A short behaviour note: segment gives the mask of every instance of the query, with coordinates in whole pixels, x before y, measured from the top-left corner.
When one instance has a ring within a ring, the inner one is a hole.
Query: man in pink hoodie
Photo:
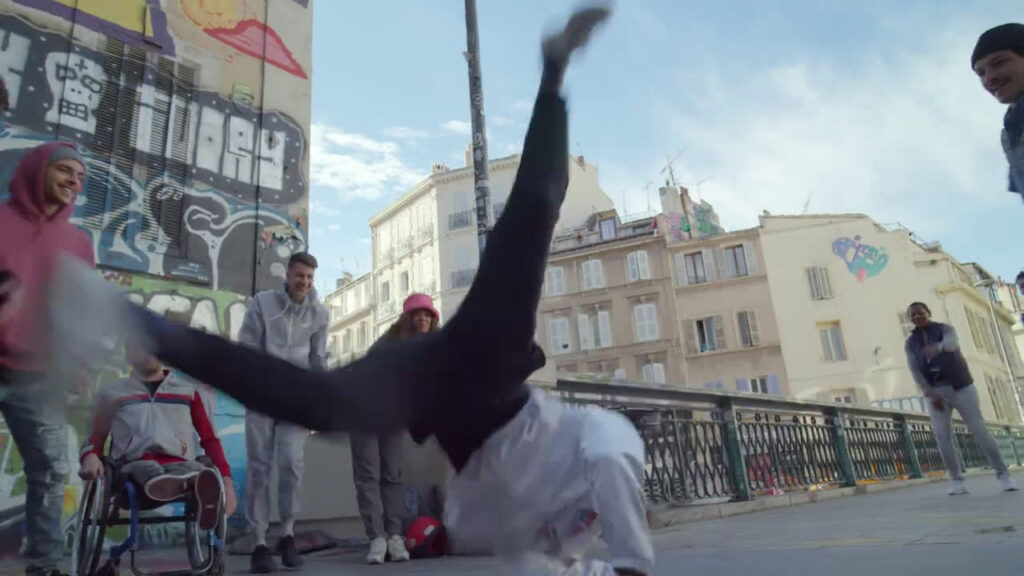
[[[48,379],[44,369],[49,353],[44,304],[47,283],[62,252],[94,265],[94,253],[87,235],[69,222],[76,198],[83,188],[86,171],[85,160],[71,144],[50,142],[32,149],[21,160],[9,185],[10,197],[0,208],[0,412],[23,459],[27,483],[25,511],[27,542],[25,549],[26,574],[59,574],[58,566],[63,556],[63,537],[60,523],[67,466],[63,385]]]

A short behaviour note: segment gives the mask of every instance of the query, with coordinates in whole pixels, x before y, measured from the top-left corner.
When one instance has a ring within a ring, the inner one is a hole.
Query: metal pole
[[[475,0],[465,0],[465,12],[467,36],[467,50],[464,54],[468,65],[471,114],[472,145],[478,244],[479,252],[483,253],[486,243],[486,237],[489,227],[489,172],[481,72],[480,66],[479,41]]]
[[[988,305],[993,325],[1002,354],[1002,358],[1005,368],[1010,379],[1010,383],[1015,397],[1021,422],[1024,422],[1024,406],[1022,406],[1020,395],[1016,379],[1009,361],[1008,353],[994,308],[991,291],[987,296]],[[990,291],[994,289],[994,283],[988,283],[987,287]]]

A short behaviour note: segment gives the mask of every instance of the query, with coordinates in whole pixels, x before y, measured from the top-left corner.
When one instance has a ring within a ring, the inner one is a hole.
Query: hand
[[[223,478],[225,497],[225,516],[231,516],[237,508],[237,498],[231,478],[229,477]]]
[[[79,476],[84,480],[91,481],[103,476],[103,472],[104,468],[101,459],[94,453],[90,453],[83,458],[79,472]]]
[[[922,353],[927,360],[931,360],[941,352],[940,346],[934,345],[927,345],[922,348]]]
[[[20,281],[10,271],[0,271],[0,325],[5,324],[14,318],[17,311],[21,306],[24,299],[24,291]]]

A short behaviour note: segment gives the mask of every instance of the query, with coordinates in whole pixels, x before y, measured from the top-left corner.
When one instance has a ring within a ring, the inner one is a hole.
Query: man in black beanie
[[[1004,119],[1004,129],[1002,133],[1002,145],[1009,163],[1009,190],[1024,197],[1024,103],[1024,24],[1008,23],[989,29],[980,36],[972,55],[972,66],[985,88],[1000,102],[1009,106]]]

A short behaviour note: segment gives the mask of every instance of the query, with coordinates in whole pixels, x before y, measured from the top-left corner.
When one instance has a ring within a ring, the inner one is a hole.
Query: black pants
[[[456,315],[438,332],[406,340],[378,343],[363,359],[330,372],[311,372],[211,335],[181,326],[139,309],[147,331],[156,343],[156,355],[184,372],[235,397],[248,408],[319,431],[356,431],[385,433],[408,428],[418,441],[435,434],[457,470],[492,431],[511,418],[526,400],[525,379],[544,364],[543,355],[533,341],[537,311],[550,243],[568,183],[568,143],[566,106],[560,95],[542,91],[537,97],[517,176],[503,214],[490,235],[474,282]]]

